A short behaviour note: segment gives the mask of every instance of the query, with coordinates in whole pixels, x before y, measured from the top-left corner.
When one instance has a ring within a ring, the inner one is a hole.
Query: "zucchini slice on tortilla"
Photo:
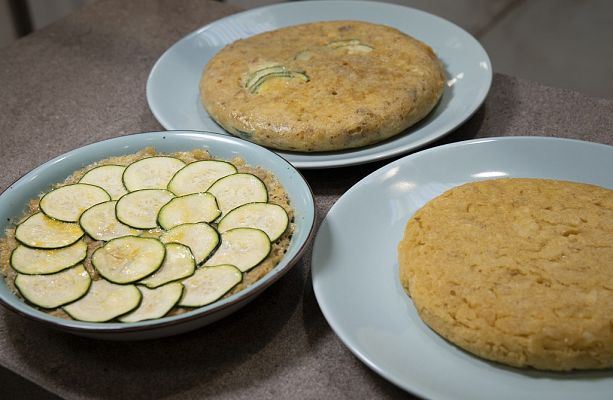
[[[217,180],[225,176],[237,173],[236,167],[232,164],[225,161],[211,160],[195,161],[187,165],[175,174],[168,185],[168,189],[176,195],[180,196],[193,193],[206,192],[209,187]]]
[[[15,281],[15,285],[24,298],[30,302],[42,308],[51,309],[70,303],[80,298],[86,294],[90,286],[91,282],[90,276],[81,263],[71,268],[53,274],[41,275],[31,275],[17,274]]]
[[[80,226],[75,223],[63,222],[50,218],[40,211],[32,215],[17,226],[15,233],[15,238],[21,243],[29,247],[51,249],[65,247],[74,243],[83,237],[84,233]]]
[[[166,243],[166,255],[161,267],[151,275],[138,282],[150,288],[155,288],[164,284],[186,278],[194,273],[196,266],[195,260],[188,246],[177,243]]]
[[[11,254],[10,263],[13,269],[21,274],[33,275],[36,274],[53,274],[73,266],[83,261],[87,255],[87,244],[82,240],[80,240],[69,246],[57,249],[36,249],[21,245],[17,246]]]
[[[160,268],[163,262],[166,250],[164,245],[157,239],[153,238],[130,236],[126,236],[109,241],[103,246],[95,250],[91,258],[92,263],[101,276],[114,283],[123,284],[135,282],[153,273]]]
[[[261,230],[252,228],[237,228],[227,231],[221,234],[221,244],[212,256],[206,261],[205,266],[213,266],[227,264],[236,266],[240,271],[245,272],[256,266],[267,257],[271,250],[271,243],[267,234]]]
[[[115,211],[117,201],[109,201],[107,202],[98,204],[90,208],[83,213],[79,220],[80,226],[89,236],[95,240],[108,241],[119,237],[131,235],[139,235],[142,231],[124,224],[117,219]]]
[[[111,200],[110,195],[101,187],[83,183],[78,183],[59,187],[45,194],[41,199],[39,204],[41,211],[51,218],[61,221],[68,222],[77,222],[83,212],[94,205]]]
[[[192,194],[176,197],[171,200],[160,209],[158,216],[158,222],[161,227],[167,230],[179,225],[186,223],[211,222],[218,218],[221,214],[215,198],[211,193],[194,193]]]
[[[85,183],[98,186],[105,190],[110,195],[112,200],[116,200],[128,192],[124,185],[122,180],[122,176],[126,168],[126,167],[118,165],[103,165],[94,168],[85,173],[78,183]]]
[[[182,284],[178,282],[172,282],[154,289],[152,289],[142,286],[136,286],[142,295],[142,299],[138,307],[134,310],[120,317],[119,321],[127,323],[161,318],[167,314],[179,301],[183,293],[184,288]]]
[[[87,294],[78,300],[63,307],[63,310],[73,318],[77,320],[91,322],[106,322],[131,311],[137,308],[141,301],[142,295],[135,285],[120,285],[109,282],[104,279],[93,281]]]
[[[121,222],[131,227],[138,229],[152,229],[157,227],[157,219],[160,209],[175,196],[167,190],[161,189],[143,189],[126,194],[117,201],[115,208],[116,217]]]
[[[232,265],[221,265],[209,267],[201,267],[190,277],[182,281],[185,288],[184,294],[179,303],[180,306],[189,307],[198,307],[213,303],[219,299],[241,282],[243,277],[241,271]]]
[[[126,167],[122,177],[123,183],[129,192],[144,189],[166,189],[169,182],[177,171],[181,169],[185,166],[185,162],[174,157],[162,156],[155,156],[136,161]]]
[[[219,234],[216,229],[205,223],[188,223],[174,227],[161,235],[160,240],[164,243],[179,243],[189,247],[194,257],[197,265],[202,263],[213,251],[219,244]]]
[[[214,195],[217,200],[217,203],[222,213],[222,217],[231,210],[243,204],[257,202],[267,202],[268,198],[268,192],[266,186],[259,178],[254,175],[246,173],[239,173],[224,177],[215,182],[209,189],[208,192]]]
[[[284,208],[276,204],[268,203],[250,203],[238,207],[229,212],[226,216],[221,219],[218,225],[218,231],[222,233],[231,229],[241,227],[256,228],[265,232],[269,237],[271,242],[277,240],[286,230],[289,224],[289,218]]]

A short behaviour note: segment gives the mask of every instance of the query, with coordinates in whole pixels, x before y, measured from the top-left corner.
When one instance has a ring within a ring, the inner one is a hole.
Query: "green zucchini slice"
[[[176,195],[180,196],[193,193],[206,192],[209,187],[216,181],[221,178],[228,175],[234,174],[238,171],[235,166],[228,162],[213,160],[203,160],[194,162],[189,164],[175,174],[168,185],[168,189]]]
[[[143,189],[126,194],[118,200],[115,209],[116,216],[119,221],[134,228],[141,229],[152,229],[157,227],[157,219],[160,209],[174,197],[172,193],[163,189]]]
[[[80,240],[69,246],[57,249],[36,249],[21,245],[17,246],[11,254],[10,262],[13,269],[19,273],[28,275],[39,274],[53,274],[73,266],[83,261],[87,255],[87,246],[83,240]]]
[[[86,294],[91,284],[91,279],[88,273],[82,264],[81,264],[57,273],[44,275],[29,275],[17,274],[15,281],[15,285],[24,298],[30,302],[42,308],[51,309],[70,303],[80,298]]]
[[[194,257],[197,265],[202,263],[213,251],[219,244],[219,233],[212,227],[205,223],[187,223],[173,228],[164,233],[160,236],[160,240],[164,243],[179,243],[189,247]]]
[[[15,237],[19,242],[29,247],[50,249],[68,246],[76,242],[85,234],[78,224],[59,221],[47,217],[44,213],[40,212],[32,215],[16,227]]]
[[[158,222],[161,227],[167,230],[184,223],[211,222],[220,216],[221,212],[218,207],[215,197],[209,193],[195,193],[174,198],[161,208],[158,215]]]
[[[105,190],[110,195],[112,200],[116,200],[128,192],[124,185],[122,180],[122,176],[126,168],[126,167],[118,165],[103,165],[94,168],[87,172],[79,181],[79,183],[85,183],[98,186]]]
[[[231,210],[243,204],[257,202],[267,202],[268,198],[268,192],[264,183],[259,178],[254,175],[245,173],[238,173],[220,179],[213,184],[208,191],[216,197],[218,206],[222,213],[222,217]]]
[[[134,310],[120,317],[119,321],[128,323],[161,318],[167,314],[179,301],[183,293],[184,288],[182,284],[178,282],[172,282],[154,289],[150,289],[142,286],[136,286],[141,293],[142,297],[140,305]]]
[[[42,197],[40,201],[40,208],[43,213],[54,219],[66,222],[77,222],[84,211],[96,204],[108,201],[111,199],[110,195],[100,187],[83,183],[77,183],[70,185],[62,186],[49,192]]]
[[[219,299],[231,290],[239,283],[241,282],[243,277],[241,271],[232,265],[221,265],[209,267],[201,267],[190,277],[182,281],[185,288],[183,296],[179,303],[180,306],[189,307],[198,307],[213,303]]]
[[[119,237],[131,235],[139,235],[142,231],[131,227],[122,223],[116,218],[115,209],[117,201],[110,201],[98,204],[90,208],[84,212],[79,220],[81,228],[91,237],[95,240],[108,241]]]
[[[150,288],[155,288],[190,276],[194,273],[196,266],[195,260],[188,246],[177,243],[169,243],[165,245],[166,247],[166,255],[162,265],[156,272],[138,282]]]
[[[100,279],[92,282],[89,290],[85,296],[74,302],[63,307],[63,310],[74,319],[89,322],[106,322],[131,311],[137,308],[141,301],[142,295],[135,285],[120,285],[114,284],[103,279]]]
[[[176,158],[165,156],[157,156],[143,159],[136,161],[128,166],[124,172],[122,178],[124,186],[130,191],[134,191],[144,189],[165,189],[174,174],[185,166],[185,162]]]
[[[271,242],[277,240],[286,230],[289,224],[289,219],[287,213],[284,208],[276,204],[268,203],[250,203],[238,207],[229,212],[226,216],[222,218],[218,225],[218,231],[222,233],[231,229],[242,227],[256,228],[265,232],[269,237]]]
[[[212,256],[206,261],[205,266],[213,266],[227,264],[236,266],[240,271],[245,272],[256,266],[267,257],[271,250],[271,243],[269,238],[266,233],[258,229],[250,228],[236,228],[228,231],[221,234],[221,244]]]
[[[304,71],[296,71],[288,70],[285,66],[279,65],[275,65],[259,69],[250,75],[246,82],[245,87],[251,94],[257,93],[263,84],[267,81],[274,78],[287,78],[285,79],[297,78],[305,82],[309,82],[309,78]]]
[[[109,241],[103,246],[95,250],[92,256],[92,263],[101,276],[114,283],[123,284],[134,282],[139,280],[153,273],[160,268],[165,257],[165,247],[158,239],[132,236],[126,236]]]

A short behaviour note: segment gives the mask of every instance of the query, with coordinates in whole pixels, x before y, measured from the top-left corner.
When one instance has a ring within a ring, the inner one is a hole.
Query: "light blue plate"
[[[192,129],[226,133],[205,112],[199,100],[199,82],[205,64],[222,48],[236,40],[286,26],[316,21],[348,19],[360,20],[392,26],[430,45],[444,64],[448,80],[444,95],[436,109],[421,122],[400,135],[379,144],[353,150],[323,153],[278,152],[297,168],[315,168],[336,167],[359,164],[383,159],[408,152],[425,145],[449,133],[472,115],[484,101],[492,82],[492,70],[489,58],[482,46],[467,32],[446,20],[418,10],[398,5],[364,1],[301,1],[278,4],[251,10],[220,19],[188,35],[169,48],[155,64],[148,79],[146,93],[150,109],[161,125],[168,129]]]
[[[249,302],[289,270],[298,260],[312,236],[314,230],[315,212],[313,196],[310,188],[300,173],[284,159],[264,148],[243,140],[228,136],[205,132],[173,131],[134,134],[94,143],[61,155],[26,174],[0,195],[0,233],[16,221],[25,210],[29,200],[48,190],[51,184],[63,181],[73,172],[93,162],[113,156],[134,153],[148,146],[152,146],[160,152],[186,151],[199,148],[209,151],[214,157],[228,160],[240,155],[251,166],[259,166],[272,172],[286,189],[295,212],[295,230],[286,255],[274,269],[250,287],[234,295],[213,304],[180,315],[136,323],[89,323],[56,318],[29,306],[11,292],[0,278],[0,302],[17,313],[55,328],[80,335],[106,339],[125,340],[146,339],[173,335],[206,325],[230,314]]]
[[[312,275],[315,295],[326,318],[335,332],[354,354],[375,371],[400,387],[428,399],[478,400],[483,399],[583,399],[611,399],[613,395],[613,370],[565,373],[550,373],[506,367],[477,358],[450,344],[428,328],[419,318],[411,301],[399,283],[396,247],[402,237],[405,225],[410,216],[428,201],[452,187],[471,181],[502,177],[530,177],[560,179],[594,184],[613,189],[613,147],[594,143],[563,139],[532,137],[513,137],[475,140],[440,146],[407,156],[379,169],[359,182],[342,196],[331,209],[320,227],[314,243],[312,262]]]

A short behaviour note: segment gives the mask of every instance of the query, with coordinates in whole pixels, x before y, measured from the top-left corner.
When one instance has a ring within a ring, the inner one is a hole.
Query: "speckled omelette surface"
[[[604,368],[613,366],[613,190],[590,185],[560,181],[536,179],[499,179],[471,183],[454,188],[429,202],[412,217],[406,226],[404,237],[398,246],[401,283],[411,298],[422,320],[442,336],[468,351],[485,358],[514,366],[553,370]]]
[[[297,25],[259,34],[230,44],[213,57],[205,67],[200,84],[200,95],[205,110],[228,132],[271,148],[294,151],[327,151],[347,149],[372,144],[396,135],[425,117],[436,105],[444,91],[445,74],[442,64],[429,46],[391,27],[356,21],[332,21]]]

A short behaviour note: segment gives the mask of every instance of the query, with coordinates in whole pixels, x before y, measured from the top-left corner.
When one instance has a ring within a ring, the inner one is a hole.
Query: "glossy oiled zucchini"
[[[175,196],[170,191],[162,189],[143,189],[126,194],[118,200],[115,209],[116,216],[119,221],[127,225],[137,229],[152,229],[157,227],[157,219],[160,209],[171,200]]]
[[[114,283],[122,284],[135,282],[153,273],[161,267],[165,256],[165,247],[158,239],[132,236],[127,236],[111,240],[102,247],[96,249],[92,255],[92,263],[101,276]]]
[[[76,266],[53,274],[41,275],[28,275],[18,274],[15,280],[15,285],[24,298],[34,304],[43,308],[52,309],[74,301],[85,295],[90,287],[91,279],[88,273],[81,263]]]
[[[128,192],[123,184],[122,177],[126,167],[117,165],[103,165],[92,169],[85,174],[80,180],[79,183],[85,183],[98,186],[105,190],[110,195],[112,200],[116,200]]]
[[[111,199],[110,195],[103,189],[97,186],[81,183],[63,186],[49,192],[42,197],[40,201],[40,208],[43,213],[52,218],[60,221],[69,222],[77,222],[82,213],[93,205],[108,201]]]
[[[185,287],[185,291],[183,296],[178,305],[188,307],[200,307],[214,302],[219,299],[242,281],[242,272],[232,265],[220,265],[211,267],[201,267],[190,277],[182,281]]]
[[[103,279],[100,279],[92,282],[89,290],[85,296],[78,300],[63,307],[63,310],[74,319],[89,322],[105,322],[127,313],[137,308],[141,301],[142,295],[135,285],[120,285],[114,284]]]
[[[166,189],[169,182],[176,172],[185,166],[184,162],[176,158],[164,156],[156,156],[143,159],[136,161],[128,166],[125,170],[122,177],[124,185],[129,191],[134,191],[144,189]]]
[[[166,243],[166,255],[163,263],[161,267],[151,275],[138,282],[150,288],[154,288],[170,282],[180,280],[192,275],[196,267],[196,263],[189,247],[178,243]]]
[[[134,310],[120,317],[118,321],[125,322],[135,322],[160,318],[164,316],[177,304],[181,297],[184,289],[183,285],[178,282],[173,282],[157,288],[153,289],[141,286],[136,286],[142,295],[142,299],[138,307]]]
[[[161,227],[167,230],[179,225],[186,223],[191,223],[204,222],[208,223],[213,221],[221,214],[215,197],[209,193],[195,193],[174,198],[161,208],[158,215],[158,222]]]
[[[223,216],[231,210],[243,204],[257,202],[266,202],[268,199],[268,193],[265,184],[259,178],[254,175],[245,173],[238,173],[220,179],[209,188],[208,192],[214,195]]]
[[[111,201],[95,205],[84,212],[79,219],[79,223],[81,227],[89,236],[95,240],[108,241],[122,236],[135,235],[142,233],[142,231],[124,224],[117,219],[115,211],[117,201]]]
[[[232,210],[219,222],[218,227],[219,232],[222,233],[231,229],[242,227],[255,228],[262,230],[269,236],[271,242],[277,240],[286,230],[289,224],[289,219],[286,211],[281,206],[270,203],[251,203],[243,205]]]
[[[228,162],[213,160],[204,160],[191,163],[186,166],[175,174],[168,185],[168,189],[176,195],[180,196],[193,193],[206,192],[213,183],[224,176],[234,174],[238,171],[235,166]]]
[[[59,221],[49,218],[44,213],[40,212],[30,216],[16,227],[15,238],[24,245],[35,248],[42,248],[49,249],[65,247],[74,243],[85,234],[78,224]]]
[[[205,223],[189,223],[174,227],[160,236],[160,240],[164,243],[179,243],[189,247],[194,257],[197,264],[202,263],[211,253],[215,249],[219,243],[219,233],[212,227]]]
[[[254,267],[267,257],[271,249],[271,245],[269,237],[262,231],[258,229],[248,228],[235,228],[221,234],[221,244],[212,256],[206,261],[205,266],[213,266],[225,264],[235,265],[242,272],[247,271]]]
[[[87,255],[87,246],[83,240],[80,240],[69,246],[57,249],[36,249],[21,245],[15,248],[11,254],[10,262],[13,269],[22,274],[52,274],[73,266],[79,263],[85,259]]]

